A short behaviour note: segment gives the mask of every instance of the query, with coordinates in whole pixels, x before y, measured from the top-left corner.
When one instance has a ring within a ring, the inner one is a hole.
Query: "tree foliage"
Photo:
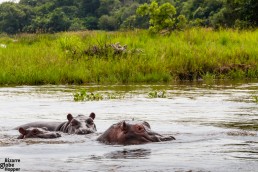
[[[22,32],[24,27],[29,23],[31,11],[30,10],[27,6],[19,5],[14,3],[8,2],[7,2],[0,5],[0,32],[4,32],[12,34],[19,32]]]
[[[150,22],[150,26],[149,28],[150,32],[156,33],[164,29],[170,31],[175,29],[176,25],[176,19],[175,17],[176,11],[175,7],[171,4],[169,3],[165,3],[161,5],[160,5],[155,1],[154,1],[149,5],[146,3],[142,5],[137,9],[137,13],[142,16],[146,15],[150,17],[149,24]]]
[[[19,3],[5,2],[0,5],[0,33],[4,32],[9,34],[13,34],[23,32],[55,32],[72,30],[95,29],[113,30],[122,29],[148,28],[153,32],[157,32],[164,29],[171,31],[175,29],[182,29],[187,26],[189,27],[196,26],[219,28],[222,27],[228,27],[242,29],[246,28],[257,27],[258,23],[258,0],[161,0],[157,1],[153,0],[39,0],[20,0]]]

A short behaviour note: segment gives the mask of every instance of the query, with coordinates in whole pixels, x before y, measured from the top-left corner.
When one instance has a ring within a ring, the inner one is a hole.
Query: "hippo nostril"
[[[84,134],[84,131],[80,129],[76,131],[75,134]]]
[[[89,134],[91,132],[89,130],[85,129],[80,129],[76,131],[75,134]]]

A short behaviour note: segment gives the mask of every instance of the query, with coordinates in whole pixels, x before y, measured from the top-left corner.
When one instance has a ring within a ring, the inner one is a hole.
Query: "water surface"
[[[0,87],[0,164],[7,158],[20,159],[20,163],[14,164],[23,171],[126,171],[227,171],[256,171],[258,162],[258,139],[257,135],[258,125],[258,106],[253,97],[258,95],[258,82],[252,83],[218,84],[209,85],[203,83],[168,85],[125,85],[103,86],[96,85],[84,86],[34,86]],[[18,131],[12,129],[22,124],[35,121],[65,121],[67,113],[88,115],[95,111],[98,133],[85,136],[62,134],[62,138],[54,139],[31,139],[17,140]],[[131,120],[145,120],[149,122],[153,130],[165,135],[173,135],[177,140],[165,142],[140,145],[120,146],[105,145],[94,140],[112,124],[122,120]],[[125,98],[99,101],[73,102],[73,93],[82,88],[103,94],[110,93],[120,93]],[[148,93],[154,90],[165,90],[168,98],[148,98]]]

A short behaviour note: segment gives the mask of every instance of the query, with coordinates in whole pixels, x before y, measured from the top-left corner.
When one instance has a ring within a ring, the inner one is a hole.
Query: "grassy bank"
[[[254,31],[236,31],[230,30],[214,31],[207,29],[196,28],[180,32],[174,32],[170,36],[150,35],[145,31],[115,32],[110,33],[93,31],[71,33],[45,34],[37,34],[33,35],[23,34],[9,37],[5,35],[0,35],[0,43],[7,46],[0,46],[0,84],[30,85],[47,84],[66,84],[101,83],[117,83],[170,82],[176,80],[191,80],[202,79],[206,80],[219,79],[235,79],[258,78],[258,30]],[[115,51],[110,45],[120,41],[121,45],[127,44],[126,51],[120,52]]]

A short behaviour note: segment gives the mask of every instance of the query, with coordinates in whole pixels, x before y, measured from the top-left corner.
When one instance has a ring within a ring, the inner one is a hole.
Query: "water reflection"
[[[254,120],[250,119],[247,121],[237,121],[231,122],[223,121],[219,124],[216,125],[220,127],[230,128],[234,128],[244,130],[254,130],[258,131],[258,120]]]
[[[109,153],[105,154],[104,153],[104,158],[111,159],[147,159],[151,154],[151,150],[149,149],[122,149],[124,150],[113,151]]]

